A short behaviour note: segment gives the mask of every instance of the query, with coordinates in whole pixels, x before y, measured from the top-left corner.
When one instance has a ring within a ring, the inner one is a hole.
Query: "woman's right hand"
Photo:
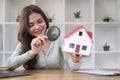
[[[37,37],[32,40],[31,45],[31,50],[29,51],[29,55],[32,57],[39,53],[39,51],[43,50],[42,49],[42,45],[43,47],[46,43],[47,36],[43,36],[41,37]]]

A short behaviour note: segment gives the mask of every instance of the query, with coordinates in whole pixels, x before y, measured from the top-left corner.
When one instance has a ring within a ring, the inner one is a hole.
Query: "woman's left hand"
[[[78,55],[72,53],[68,53],[68,54],[74,63],[79,62],[82,58],[86,57],[83,55],[78,54],[80,55],[76,54]]]

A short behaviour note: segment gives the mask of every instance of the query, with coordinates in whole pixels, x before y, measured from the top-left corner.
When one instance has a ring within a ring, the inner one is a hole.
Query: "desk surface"
[[[69,71],[59,70],[29,70],[31,71],[26,71],[28,72],[32,74],[33,75],[26,76],[14,77],[10,78],[6,78],[0,79],[1,80],[119,80],[120,78],[120,76],[100,76],[96,75],[84,74],[80,74]]]

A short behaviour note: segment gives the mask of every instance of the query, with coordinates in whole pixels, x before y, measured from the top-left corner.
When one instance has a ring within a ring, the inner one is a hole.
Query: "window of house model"
[[[87,46],[84,46],[83,44],[82,49],[83,50],[87,50]]]
[[[79,31],[79,36],[82,36],[83,34],[83,32],[81,31]]]
[[[75,44],[71,43],[69,44],[69,48],[74,48]]]

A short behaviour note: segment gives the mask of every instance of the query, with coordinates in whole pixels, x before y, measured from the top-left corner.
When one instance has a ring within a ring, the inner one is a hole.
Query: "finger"
[[[75,54],[76,57],[79,57],[80,54]]]
[[[80,54],[73,54],[74,57],[78,58]]]
[[[84,55],[79,55],[79,59],[81,59],[85,57]]]
[[[37,43],[39,44],[43,43],[40,41],[43,41],[39,38],[37,38]]]
[[[46,39],[48,38],[46,35],[42,36]]]
[[[35,45],[36,47],[40,46],[41,42],[40,40],[36,40]]]
[[[84,56],[83,55],[79,55],[80,58]]]
[[[73,57],[73,59],[78,62],[80,61],[80,60],[83,56],[79,54],[73,54],[74,59]]]
[[[39,39],[38,41],[36,37],[34,40],[33,38],[31,45],[38,46],[40,42],[39,43]]]
[[[73,60],[77,61],[76,60],[78,61],[79,59],[79,55],[77,54],[72,54]]]
[[[71,54],[71,55],[74,61],[75,60],[79,60],[79,55],[77,54]]]
[[[41,40],[44,44],[46,43],[46,39],[49,37],[43,36],[42,37],[38,37],[40,41]]]
[[[43,38],[43,41],[45,44],[48,37],[46,36],[41,37]]]
[[[41,37],[39,38],[44,45],[45,41],[44,37]]]

